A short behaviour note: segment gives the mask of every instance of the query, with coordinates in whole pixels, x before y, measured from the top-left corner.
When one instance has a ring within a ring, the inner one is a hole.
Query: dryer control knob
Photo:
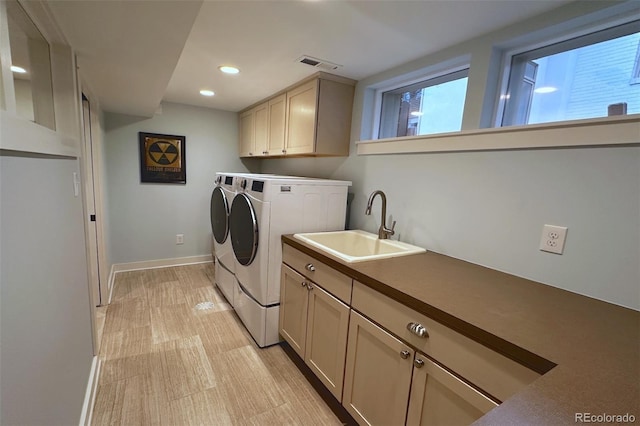
[[[247,185],[247,180],[245,179],[243,179],[241,183],[241,187],[242,189],[246,189]]]
[[[220,184],[222,179],[221,176],[217,176],[219,177],[216,177],[215,182],[216,184]]]

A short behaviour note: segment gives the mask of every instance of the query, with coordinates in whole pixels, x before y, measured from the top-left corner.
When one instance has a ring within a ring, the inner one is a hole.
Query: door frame
[[[100,349],[99,332],[100,322],[97,317],[97,307],[109,304],[110,286],[110,267],[106,253],[105,234],[104,222],[105,218],[102,171],[103,157],[103,141],[99,102],[89,87],[82,79],[78,69],[78,94],[81,143],[81,155],[79,159],[83,204],[88,281],[92,318],[94,355],[98,355]],[[88,140],[85,136],[85,124],[83,94],[89,105],[89,134],[92,140]],[[89,185],[93,186],[93,197],[90,196],[91,192]],[[90,238],[90,233],[95,233],[95,239]],[[91,220],[91,215],[95,215],[95,221]]]

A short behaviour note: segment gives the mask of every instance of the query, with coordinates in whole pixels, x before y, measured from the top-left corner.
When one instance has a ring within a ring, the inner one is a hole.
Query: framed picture
[[[140,163],[141,171],[141,182],[162,183],[171,183],[186,184],[186,173],[185,136],[168,135],[139,132]]]

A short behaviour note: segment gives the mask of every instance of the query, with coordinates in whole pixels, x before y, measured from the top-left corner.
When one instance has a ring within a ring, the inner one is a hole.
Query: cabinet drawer
[[[353,287],[352,306],[419,350],[432,357],[499,400],[505,400],[539,377],[539,374],[504,356],[476,342],[376,291],[361,283],[356,281]],[[409,323],[419,324],[427,329],[428,337],[419,337],[406,328]]]
[[[351,300],[352,282],[351,278],[333,269],[327,265],[285,244],[283,247],[283,262],[291,267],[304,276],[320,285],[327,291],[332,294],[345,303],[350,304]]]

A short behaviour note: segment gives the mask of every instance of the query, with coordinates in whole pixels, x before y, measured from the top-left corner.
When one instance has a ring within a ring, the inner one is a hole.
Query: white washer
[[[238,174],[232,173],[218,172],[216,175],[216,185],[212,192],[210,208],[210,214],[213,239],[214,251],[216,259],[215,264],[215,283],[232,306],[234,305],[234,298],[235,276],[234,271],[235,263],[231,241],[229,234],[229,215],[232,202],[236,194],[236,185]]]
[[[352,182],[295,177],[246,175],[238,179],[238,192],[232,203],[229,220],[231,240],[235,259],[236,288],[234,299],[236,312],[260,347],[279,343],[278,328],[280,289],[280,271],[282,255],[281,235],[289,233],[344,230],[348,189]]]

